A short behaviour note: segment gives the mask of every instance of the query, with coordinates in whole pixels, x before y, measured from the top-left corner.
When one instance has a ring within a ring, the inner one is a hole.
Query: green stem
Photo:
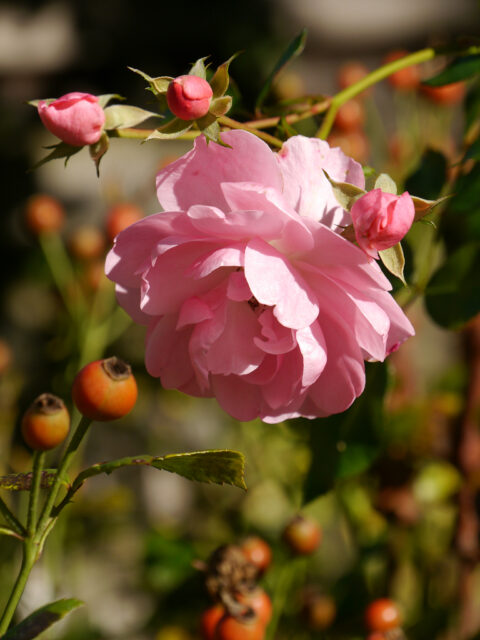
[[[126,128],[121,129],[115,129],[108,132],[109,137],[114,137],[128,139],[132,139],[145,140],[152,134],[154,130],[152,129]],[[180,135],[172,139],[177,140],[192,140],[200,135],[200,131],[189,131],[185,133]]]
[[[75,285],[75,276],[71,262],[59,235],[55,233],[47,233],[39,235],[39,242],[50,270],[52,277],[68,311],[75,321],[78,317],[78,310],[77,303],[72,302],[72,297],[67,287]],[[81,297],[81,293],[77,286],[76,295],[80,303],[84,308],[84,302]]]
[[[296,558],[288,561],[281,567],[278,577],[275,583],[275,587],[273,595],[273,613],[272,618],[268,626],[266,636],[266,640],[274,640],[277,628],[299,569],[305,566],[305,558]]]
[[[11,511],[7,505],[0,496],[0,511],[9,525],[11,526],[14,531],[18,533],[22,537],[26,535],[26,530],[23,526]]]
[[[35,451],[33,459],[33,464],[32,483],[30,492],[27,521],[27,532],[29,537],[32,538],[36,530],[38,503],[40,492],[41,476],[45,458],[45,452],[41,451]]]
[[[281,140],[264,132],[259,131],[254,128],[231,119],[225,116],[221,116],[218,120],[219,124],[227,127],[231,129],[242,129],[252,133],[274,147],[281,148],[283,144]],[[154,130],[142,129],[126,128],[112,131],[110,135],[114,137],[145,140]],[[192,140],[202,134],[198,131],[193,131],[174,138],[176,140]]]
[[[333,125],[339,107],[368,88],[396,72],[404,68],[428,61],[440,55],[444,55],[447,53],[478,53],[480,47],[471,47],[467,50],[454,50],[450,51],[443,49],[427,48],[411,54],[382,66],[367,75],[358,82],[348,87],[337,94],[332,98],[331,106],[327,113],[321,127],[315,136],[324,139],[328,136]]]
[[[96,293],[89,311],[82,337],[78,370],[89,362],[99,358],[103,353],[110,328],[110,320],[114,312],[115,304],[115,290],[111,282],[105,279],[98,289]],[[107,313],[107,318],[102,322],[98,323],[98,318],[105,313],[105,309]]]
[[[30,540],[25,540],[24,545],[22,563],[20,571],[3,614],[0,620],[0,638],[6,632],[14,615],[16,609],[25,588],[28,578],[37,556],[37,546]]]
[[[50,515],[63,482],[65,476],[72,462],[74,456],[91,423],[91,420],[83,415],[64,454],[60,463],[54,483],[51,488],[48,497],[41,514],[36,532],[35,539],[37,543],[42,537],[44,530],[49,523]]]
[[[283,146],[283,142],[278,138],[276,137],[234,120],[226,116],[222,116],[218,118],[219,124],[225,126],[229,127],[231,129],[241,129],[252,133],[274,147],[280,148]]]

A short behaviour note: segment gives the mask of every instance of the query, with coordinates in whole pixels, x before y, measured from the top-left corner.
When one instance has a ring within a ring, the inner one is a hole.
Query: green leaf
[[[327,172],[328,171],[323,170],[324,173],[331,185],[335,196],[341,206],[349,212],[354,203],[360,196],[365,195],[366,191],[352,184],[343,182],[338,182],[331,178]]]
[[[229,78],[229,66],[234,59],[240,54],[238,52],[232,56],[225,62],[218,67],[210,81],[210,85],[212,89],[213,93],[213,99],[218,98],[223,96],[226,92],[228,88],[230,79]]]
[[[0,489],[10,490],[11,491],[30,491],[32,480],[32,472],[28,473],[23,473],[11,474],[0,476]],[[56,476],[56,469],[47,469],[42,471],[41,478],[41,488],[46,489],[50,488],[53,484]]]
[[[378,252],[382,262],[388,271],[400,279],[405,286],[407,284],[404,277],[405,259],[401,244],[400,242],[392,247]]]
[[[2,640],[30,640],[37,637],[48,628],[76,608],[83,606],[83,602],[79,600],[71,598],[72,599],[62,599],[44,606],[38,609],[17,625],[9,630],[6,634],[2,636]]]
[[[98,101],[99,103],[102,108],[105,108],[110,101],[114,99],[116,99],[124,102],[125,98],[118,94],[103,94],[98,96],[97,95]]]
[[[309,502],[331,490],[339,478],[345,478],[365,471],[377,457],[380,449],[379,434],[386,424],[383,408],[383,400],[387,385],[387,371],[385,363],[366,363],[366,388],[364,392],[349,409],[342,413],[304,423],[310,428],[310,444],[312,456],[304,487],[304,503]]]
[[[127,105],[113,105],[108,107],[104,110],[106,118],[104,128],[107,130],[130,127],[134,127],[149,118],[154,117],[160,118],[164,117],[159,114],[133,106]]]
[[[231,148],[230,145],[223,142],[220,136],[220,126],[216,120],[207,127],[203,129],[202,128],[202,132],[205,136],[207,140],[207,143],[211,141],[216,143],[222,146],[227,148]]]
[[[428,200],[411,195],[412,200],[414,204],[415,212],[414,222],[421,221],[431,223],[431,221],[426,221],[422,220],[425,216],[429,214],[436,206],[448,200],[453,196],[449,195],[434,200]]]
[[[480,243],[474,243],[462,247],[450,255],[445,262],[433,275],[427,287],[425,297],[426,308],[433,320],[443,327],[450,329],[458,329],[480,312]]]
[[[266,81],[257,99],[255,106],[257,112],[260,111],[263,104],[270,91],[273,82],[280,72],[291,60],[300,55],[303,51],[305,46],[307,34],[307,30],[303,29],[290,43],[280,57]]]
[[[232,100],[231,96],[223,96],[225,97],[220,97],[213,100],[210,105],[209,113],[215,116],[215,117],[219,117],[223,115],[229,111],[232,105]]]
[[[84,148],[81,146],[75,146],[62,142],[45,148],[53,150],[50,153],[37,163],[30,169],[31,171],[36,169],[48,162],[55,159],[65,158],[65,166],[70,158]]]
[[[378,175],[375,181],[374,186],[375,189],[381,189],[383,192],[388,193],[395,195],[397,194],[397,186],[395,182],[387,173],[382,173]]]
[[[150,86],[150,90],[156,95],[162,95],[166,93],[168,89],[169,84],[173,79],[172,77],[164,76],[154,78],[142,71],[128,66],[128,69],[144,78],[148,82]]]
[[[97,177],[99,176],[99,168],[100,162],[103,157],[108,150],[109,146],[109,139],[107,134],[104,131],[99,140],[95,143],[89,146],[90,155],[96,167]]]
[[[198,118],[195,122],[199,130],[203,132],[203,131],[209,127],[214,123],[216,123],[217,119],[216,115],[212,113],[208,112],[204,117]]]
[[[472,55],[459,57],[453,60],[446,68],[436,75],[422,83],[431,86],[441,86],[468,79],[480,73],[480,54]]]
[[[146,140],[157,139],[173,139],[178,137],[189,130],[190,130],[193,125],[193,121],[185,121],[178,118],[174,118],[166,124],[159,128],[155,130],[150,134]]]
[[[173,454],[158,458],[152,462],[152,466],[178,474],[190,480],[207,483],[229,484],[246,490],[244,478],[244,458],[241,453],[230,450],[211,450],[206,451],[178,454]]]
[[[204,63],[205,60],[207,60],[208,56],[201,58],[196,61],[191,68],[188,74],[189,75],[194,75],[201,78],[206,79],[206,67]]]
[[[428,148],[423,155],[417,168],[407,179],[405,183],[405,190],[420,197],[434,200],[439,197],[447,177],[447,161],[444,155],[437,151]]]

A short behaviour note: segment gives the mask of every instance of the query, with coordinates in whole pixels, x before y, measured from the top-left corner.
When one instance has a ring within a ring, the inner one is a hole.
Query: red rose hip
[[[372,602],[367,608],[365,614],[365,620],[367,628],[371,631],[383,633],[396,628],[400,626],[401,622],[400,612],[395,602],[388,598],[381,598]]]
[[[115,356],[102,360],[97,360],[86,365],[77,375],[73,383],[72,392],[74,403],[83,415],[96,421],[107,421],[120,418],[129,413],[137,400],[137,385],[130,366]]]
[[[25,222],[30,231],[35,234],[52,233],[59,231],[64,225],[65,214],[64,209],[60,202],[56,199],[46,194],[35,194],[27,200],[25,211]]]
[[[272,617],[273,608],[271,600],[267,593],[260,587],[256,587],[252,591],[236,595],[236,600],[245,606],[247,610],[251,610],[262,624],[268,625]]]
[[[220,604],[216,604],[208,609],[202,614],[201,623],[201,633],[203,640],[215,640],[218,624],[225,614],[225,608]]]
[[[215,640],[263,640],[265,633],[265,625],[257,618],[250,621],[243,622],[238,620],[232,616],[227,615],[221,619],[217,627],[217,635]]]
[[[29,447],[37,451],[46,451],[54,448],[63,442],[68,434],[70,426],[70,417],[67,409],[63,401],[59,398],[49,393],[39,395],[26,412],[23,417],[21,425],[22,436]]]
[[[272,553],[269,545],[261,538],[257,536],[250,536],[241,544],[241,548],[248,562],[249,562],[258,568],[259,573],[264,573],[271,563]]]
[[[313,520],[297,514],[286,526],[283,533],[283,538],[285,542],[290,548],[293,553],[297,555],[308,555],[313,553],[319,547],[322,536],[322,531],[318,524]]]

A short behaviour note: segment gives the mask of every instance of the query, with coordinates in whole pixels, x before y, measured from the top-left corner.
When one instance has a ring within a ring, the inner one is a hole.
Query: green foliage
[[[260,92],[255,105],[256,111],[260,111],[270,91],[272,85],[274,81],[283,68],[293,59],[297,57],[302,53],[305,46],[307,34],[307,30],[303,29],[289,44],[276,63]]]
[[[405,188],[410,194],[414,194],[419,197],[434,200],[439,197],[447,176],[447,162],[445,156],[438,151],[427,149],[422,156],[420,163],[416,170],[408,177],[405,183]]]
[[[83,602],[73,599],[62,599],[44,606],[34,612],[20,623],[11,629],[3,636],[3,640],[30,640],[39,636],[40,634],[73,610],[83,605]]]
[[[463,56],[455,58],[446,68],[436,75],[422,82],[424,84],[437,87],[468,79],[480,73],[480,54],[474,54],[476,55]]]
[[[345,478],[366,470],[379,454],[380,446],[377,434],[384,426],[383,399],[387,386],[387,374],[386,367],[383,363],[367,364],[366,371],[367,375],[366,390],[346,412],[315,420],[310,425],[310,444],[312,452],[311,462],[304,486],[304,501],[309,502],[331,490],[339,478]]]
[[[472,243],[462,247],[449,256],[443,265],[433,275],[426,289],[425,301],[428,312],[435,321],[444,328],[457,329],[480,312],[480,243]]]

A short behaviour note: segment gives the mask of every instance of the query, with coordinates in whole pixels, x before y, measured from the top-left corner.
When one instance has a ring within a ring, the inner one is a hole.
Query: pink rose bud
[[[96,97],[87,93],[73,92],[65,95],[48,104],[42,101],[38,104],[38,113],[45,127],[52,133],[66,143],[75,146],[82,146],[96,143],[101,137],[105,120],[105,114]]]
[[[167,92],[167,102],[170,109],[174,115],[183,120],[192,120],[203,117],[209,110],[211,99],[213,94],[212,89],[208,82],[204,79],[194,75],[184,75],[176,78],[169,84]]]
[[[357,242],[361,249],[372,258],[378,258],[378,251],[387,249],[398,243],[405,235],[413,223],[415,211],[413,202],[408,191],[399,196],[384,192],[380,189],[375,189],[360,197],[352,206],[351,215]]]

